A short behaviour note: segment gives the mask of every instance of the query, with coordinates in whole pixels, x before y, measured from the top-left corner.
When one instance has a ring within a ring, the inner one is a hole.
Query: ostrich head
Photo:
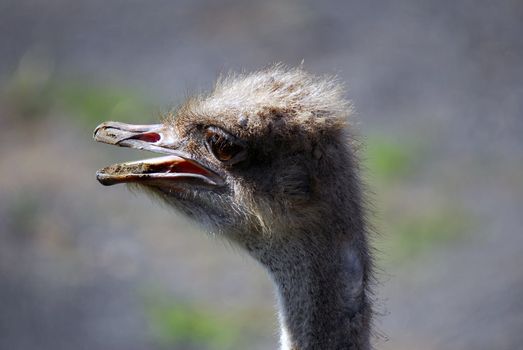
[[[101,142],[160,153],[160,157],[109,166],[98,171],[97,178],[104,185],[129,183],[156,195],[180,211],[202,224],[208,229],[240,245],[269,269],[280,288],[281,302],[289,310],[282,315],[286,322],[284,332],[292,332],[292,344],[312,344],[302,338],[314,333],[299,328],[305,323],[300,318],[299,305],[292,306],[291,298],[304,291],[308,291],[304,297],[340,299],[339,295],[320,290],[322,283],[338,284],[340,278],[352,281],[339,286],[341,298],[352,301],[338,310],[332,305],[332,315],[345,314],[351,319],[358,314],[368,320],[364,293],[367,277],[367,250],[356,164],[346,124],[351,105],[343,98],[343,90],[334,79],[310,75],[300,68],[290,69],[277,66],[251,74],[231,75],[220,79],[210,94],[191,98],[157,125],[131,125],[107,121],[96,128],[94,138]],[[311,278],[307,286],[294,286],[299,278]],[[327,322],[322,320],[316,331],[326,333]],[[336,255],[331,265],[323,264]]]

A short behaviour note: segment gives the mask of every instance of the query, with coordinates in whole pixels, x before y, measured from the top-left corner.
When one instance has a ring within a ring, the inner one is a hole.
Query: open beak
[[[119,146],[132,148],[164,154],[164,156],[148,159],[112,165],[98,170],[96,174],[98,182],[107,186],[122,183],[140,183],[152,185],[178,187],[180,183],[216,186],[223,185],[223,180],[217,174],[189,156],[184,152],[175,149],[176,141],[163,124],[145,125],[133,125],[116,122],[104,122],[95,129],[93,137],[96,141]]]

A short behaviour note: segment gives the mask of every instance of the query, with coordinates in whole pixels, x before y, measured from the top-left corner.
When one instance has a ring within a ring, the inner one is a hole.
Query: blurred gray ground
[[[322,74],[336,74],[346,83],[357,110],[357,126],[363,135],[379,133],[394,139],[422,139],[428,149],[418,172],[407,178],[409,189],[400,188],[389,206],[425,205],[436,197],[458,204],[479,219],[472,233],[459,241],[441,246],[401,264],[382,264],[377,287],[377,328],[383,336],[375,340],[379,349],[519,349],[523,341],[523,219],[523,2],[517,0],[489,1],[458,0],[428,1],[403,0],[390,3],[370,1],[137,1],[0,0],[0,82],[7,85],[22,62],[34,56],[55,79],[95,81],[99,84],[131,86],[164,106],[181,101],[190,92],[208,88],[220,71],[256,69],[278,61],[297,66],[303,59],[306,69]],[[271,287],[261,269],[243,255],[202,234],[186,222],[143,197],[118,188],[105,189],[94,182],[93,171],[109,162],[137,156],[126,151],[111,150],[90,141],[92,126],[79,129],[70,116],[51,111],[52,117],[38,122],[19,120],[0,102],[0,349],[151,349],[159,346],[151,343],[141,299],[151,284],[183,300],[193,299],[220,314],[241,313],[260,315],[266,325],[247,348],[276,348]],[[377,240],[389,240],[386,230]]]

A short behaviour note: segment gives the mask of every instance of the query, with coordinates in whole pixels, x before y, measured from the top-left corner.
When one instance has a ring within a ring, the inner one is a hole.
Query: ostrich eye
[[[208,128],[205,133],[205,138],[208,148],[219,161],[227,163],[234,163],[238,162],[243,159],[242,157],[245,153],[245,147],[235,140],[234,140],[232,136],[228,135],[220,130],[220,131],[214,128]]]

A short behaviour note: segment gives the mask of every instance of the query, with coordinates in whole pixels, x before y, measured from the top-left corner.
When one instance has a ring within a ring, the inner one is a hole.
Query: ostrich
[[[109,144],[161,153],[160,157],[109,166],[97,171],[97,180],[104,185],[127,183],[147,191],[203,225],[206,229],[231,241],[243,248],[267,269],[275,285],[279,311],[281,350],[370,349],[371,300],[369,293],[371,266],[362,194],[353,138],[348,129],[346,120],[351,111],[350,103],[343,96],[345,91],[335,79],[311,75],[301,68],[287,68],[279,65],[249,74],[233,74],[220,78],[211,93],[191,98],[164,118],[163,123],[152,125],[132,125],[116,122],[104,122],[94,130],[94,140]]]

